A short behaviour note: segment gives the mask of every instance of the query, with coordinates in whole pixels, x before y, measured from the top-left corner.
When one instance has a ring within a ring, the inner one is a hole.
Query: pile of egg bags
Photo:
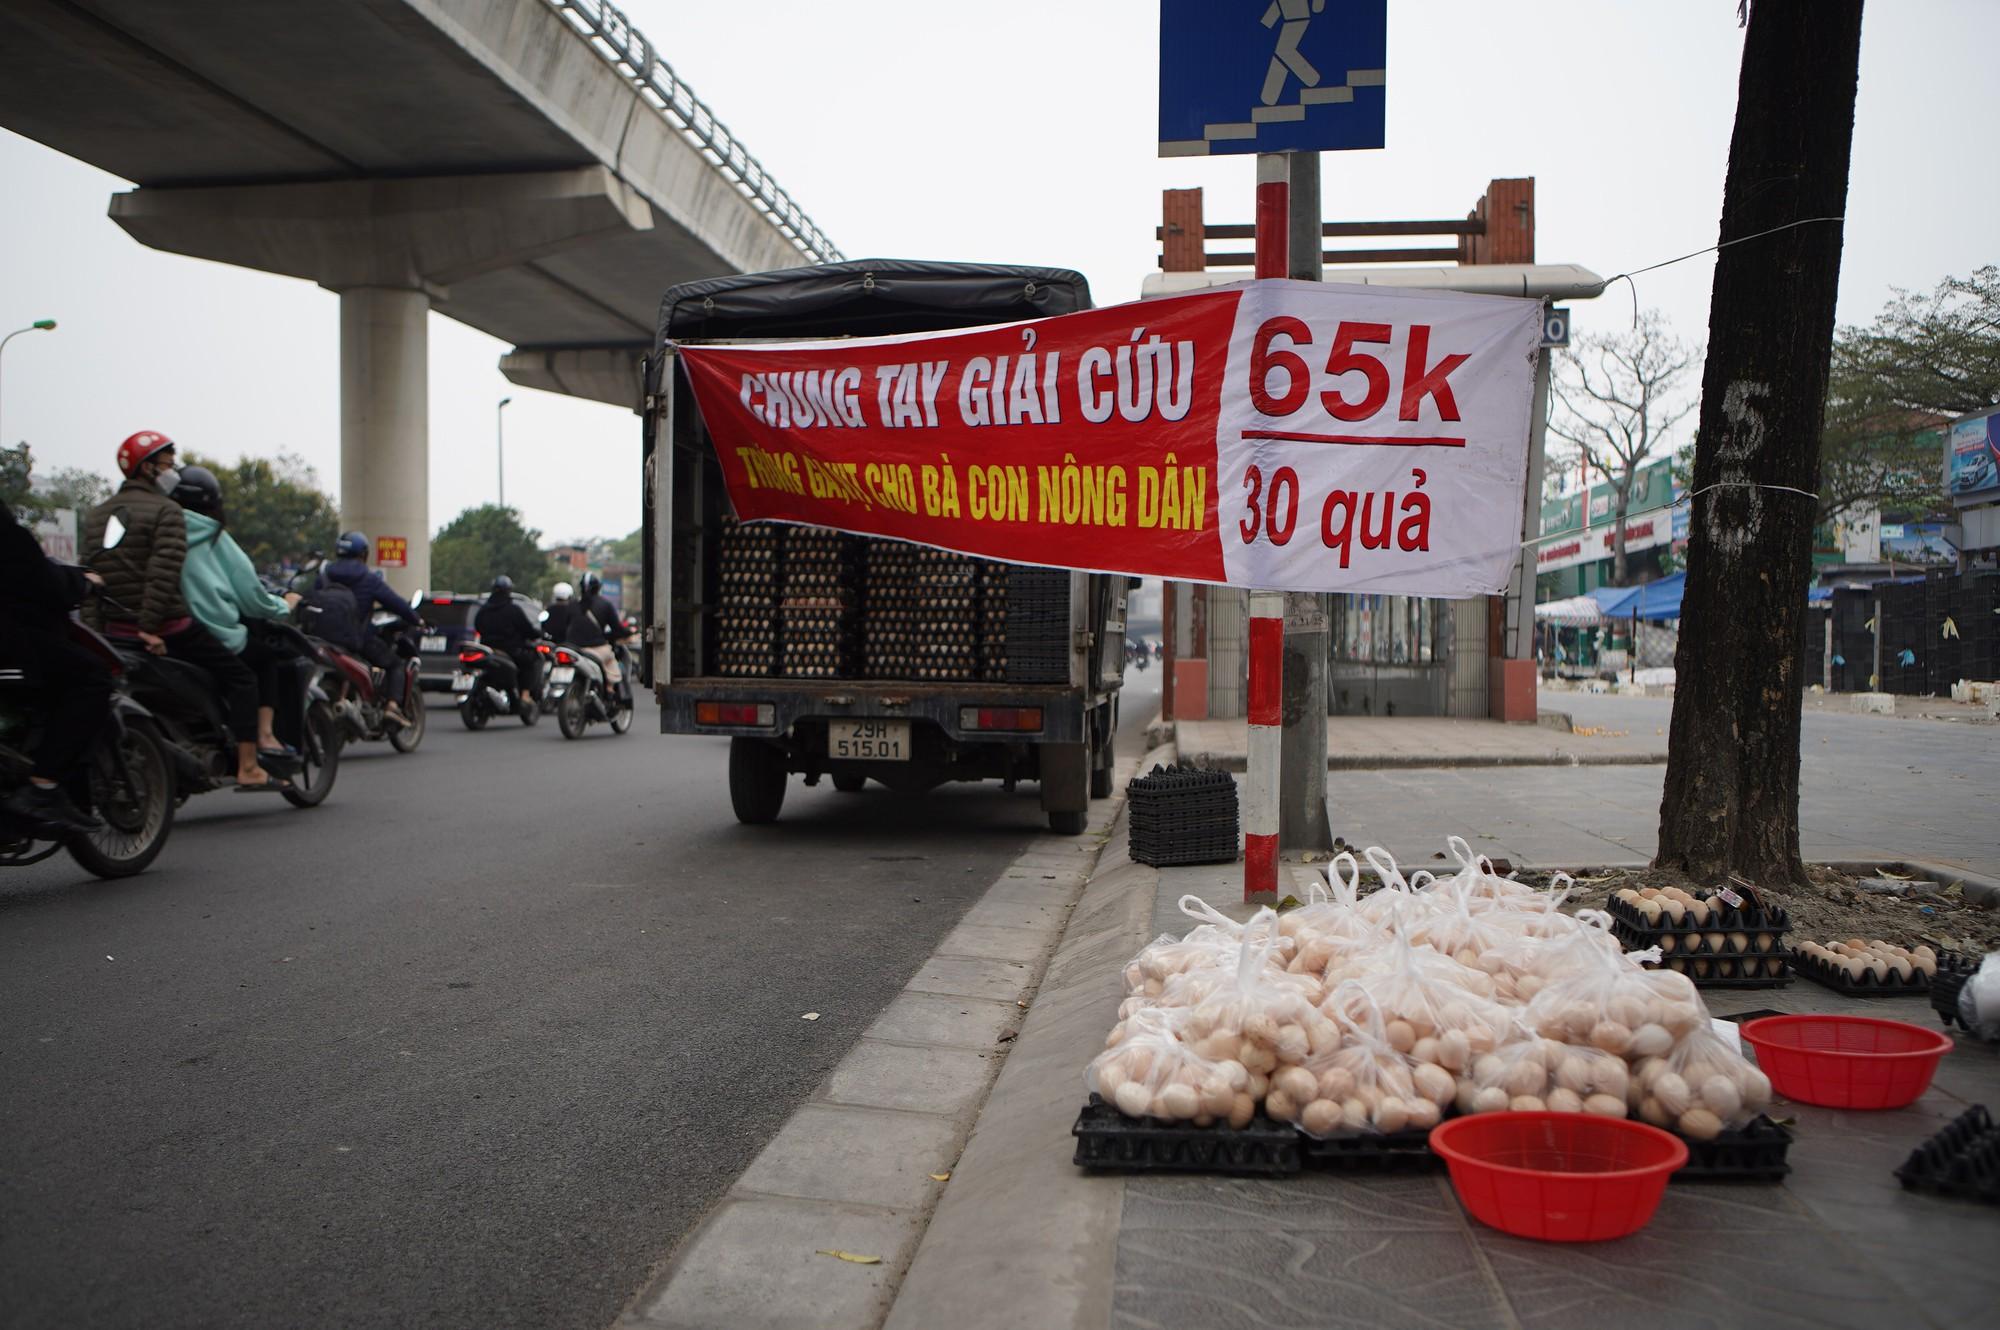
[[[1242,1128],[1259,1110],[1321,1139],[1429,1128],[1449,1112],[1552,1111],[1634,1117],[1703,1140],[1749,1121],[1770,1102],[1765,1075],[1714,1032],[1709,1014],[1686,975],[1642,966],[1658,952],[1623,953],[1600,911],[1564,912],[1567,878],[1546,892],[1501,876],[1456,836],[1448,842],[1461,870],[1442,879],[1420,870],[1406,879],[1382,849],[1364,852],[1383,885],[1364,897],[1359,864],[1350,853],[1335,857],[1327,886],[1284,915],[1264,908],[1241,926],[1191,895],[1180,908],[1198,923],[1182,938],[1164,934],[1126,965],[1120,1019],[1085,1075],[1089,1089],[1129,1117]]]

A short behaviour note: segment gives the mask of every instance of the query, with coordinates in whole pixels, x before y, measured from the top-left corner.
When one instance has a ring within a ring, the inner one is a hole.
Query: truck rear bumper
[[[960,742],[1077,743],[1084,741],[1087,710],[1104,699],[1086,698],[1067,686],[964,683],[937,684],[929,683],[691,678],[657,688],[662,733],[778,737],[791,734],[801,721],[875,719],[929,722],[950,739]],[[992,731],[964,724],[966,710],[1037,708],[1043,713],[1041,729]],[[696,716],[701,702],[770,706],[769,725],[702,724]]]

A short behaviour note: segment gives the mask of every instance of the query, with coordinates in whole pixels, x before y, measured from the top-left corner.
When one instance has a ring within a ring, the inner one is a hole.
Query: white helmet
[[[574,594],[574,588],[568,582],[559,582],[554,584],[552,591],[554,601],[559,603],[571,600]]]

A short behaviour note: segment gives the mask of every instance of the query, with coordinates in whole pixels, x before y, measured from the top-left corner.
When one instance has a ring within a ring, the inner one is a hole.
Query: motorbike
[[[73,802],[105,823],[101,831],[52,833],[0,811],[0,868],[36,864],[65,849],[83,869],[101,878],[120,878],[143,872],[161,852],[171,832],[176,805],[174,767],[153,715],[127,692],[123,660],[109,641],[72,617],[70,639],[100,657],[115,676],[108,714],[92,749],[67,790]],[[27,782],[42,726],[40,690],[30,686],[21,670],[0,668],[0,790],[9,792]]]
[[[184,803],[190,796],[236,785],[236,748],[212,677],[198,666],[121,644],[119,648],[132,695],[151,711],[175,769],[176,803]],[[250,630],[267,636],[290,660],[284,667],[294,705],[278,708],[274,732],[299,755],[294,758],[260,754],[259,763],[282,784],[278,792],[296,808],[318,807],[329,796],[337,775],[341,742],[331,703],[316,679],[325,665],[325,654],[318,645],[288,626],[259,623]]]
[[[558,728],[565,739],[580,739],[591,722],[608,722],[614,734],[623,735],[633,726],[634,709],[625,690],[614,690],[608,683],[603,666],[596,659],[575,647],[559,646],[554,649],[553,666],[545,694],[560,691],[555,706]],[[629,688],[631,666],[621,645],[614,645]]]
[[[524,726],[534,726],[547,706],[548,684],[552,666],[552,644],[536,642],[537,702],[523,703],[519,696],[522,686],[519,667],[511,656],[474,638],[461,643],[458,655],[458,668],[451,683],[463,724],[470,730],[481,730],[494,716],[516,714]]]
[[[411,753],[420,745],[427,727],[425,706],[418,679],[418,653],[405,624],[391,619],[371,625],[408,664],[404,672],[403,697],[397,701],[405,719],[400,725],[386,713],[385,674],[359,654],[323,639],[313,638],[326,662],[319,679],[329,698],[332,717],[342,743],[386,739],[398,753]]]

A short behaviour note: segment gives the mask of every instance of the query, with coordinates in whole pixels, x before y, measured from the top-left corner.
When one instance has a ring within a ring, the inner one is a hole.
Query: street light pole
[[[499,400],[496,409],[496,442],[499,506],[505,509],[504,474],[504,410],[511,402],[511,397],[505,397]]]
[[[35,321],[28,326],[11,332],[0,338],[0,352],[4,352],[6,346],[14,337],[26,332],[39,330],[44,331],[54,330],[57,326],[56,321],[52,319],[42,319]],[[0,448],[5,446],[5,438],[4,429],[0,429]]]

